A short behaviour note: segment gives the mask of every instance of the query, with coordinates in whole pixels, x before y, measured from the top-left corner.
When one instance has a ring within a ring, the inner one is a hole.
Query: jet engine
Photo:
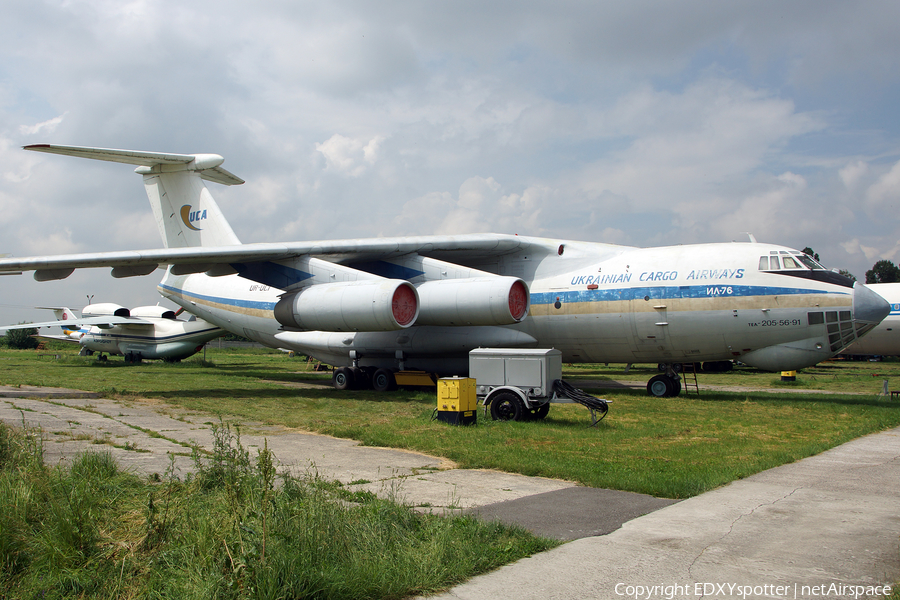
[[[134,308],[130,311],[132,317],[157,318],[161,319],[176,320],[176,315],[175,311],[159,306],[143,306]]]
[[[513,277],[492,276],[428,281],[417,286],[420,302],[419,316],[416,321],[416,325],[453,326],[489,326],[514,324],[525,318],[529,309],[529,295],[527,286],[521,279]]]
[[[127,317],[131,316],[129,308],[113,303],[98,303],[85,306],[82,310],[82,318],[115,316],[120,317]]]
[[[411,326],[416,320],[419,310],[419,298],[414,286],[404,280],[376,279],[313,285],[299,291],[284,294],[274,308],[274,316],[281,325],[289,329],[313,331],[386,331],[402,329]]]

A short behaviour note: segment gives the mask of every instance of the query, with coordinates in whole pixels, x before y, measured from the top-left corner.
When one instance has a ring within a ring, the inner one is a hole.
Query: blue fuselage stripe
[[[205,302],[242,308],[273,311],[274,309],[276,302],[269,302],[245,300],[215,296],[205,295],[187,291],[169,285],[161,284],[158,286],[164,290],[181,296],[187,299],[194,298]]]
[[[720,284],[719,285],[685,286],[657,286],[588,290],[557,291],[534,293],[530,296],[532,305],[553,304],[558,300],[569,303],[579,303],[617,301],[640,299],[648,296],[654,299],[686,299],[709,298],[725,296],[736,297],[752,297],[821,294],[844,294],[840,292],[832,292],[823,290],[791,288],[787,287],[755,286]]]

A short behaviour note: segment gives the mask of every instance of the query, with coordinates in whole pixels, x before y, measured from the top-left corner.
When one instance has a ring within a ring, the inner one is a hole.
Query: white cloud
[[[749,229],[759,238],[797,246],[812,245],[826,262],[864,272],[872,258],[895,252],[899,132],[895,115],[900,39],[893,32],[900,5],[884,0],[855,5],[806,1],[767,4],[745,1],[716,4],[691,0],[678,4],[521,1],[375,4],[349,0],[322,3],[269,3],[79,0],[60,3],[38,0],[4,6],[5,35],[0,38],[0,210],[0,253],[115,250],[158,243],[139,179],[127,167],[22,152],[19,146],[37,142],[106,146],[170,152],[215,152],[227,157],[225,166],[249,182],[241,187],[210,186],[242,240],[251,241],[490,231],[646,245],[736,239]],[[20,282],[16,291],[43,304],[66,286],[155,295],[154,276],[118,282],[99,272],[48,287]]]
[[[868,164],[862,160],[858,160],[845,166],[838,171],[840,179],[848,190],[852,190],[856,187],[860,180],[866,176],[869,171]]]
[[[866,209],[873,219],[885,219],[896,220],[900,215],[900,160],[888,172],[883,175],[872,185],[867,190],[865,196]]]
[[[339,134],[335,134],[330,138],[321,144],[316,143],[316,150],[325,157],[328,169],[353,177],[359,177],[364,173],[367,167],[375,164],[378,158],[378,150],[383,138],[377,136],[367,141],[362,139],[352,139]]]
[[[433,192],[405,203],[395,221],[402,228],[419,227],[423,233],[446,234],[458,234],[484,232],[519,233],[538,236],[542,231],[541,216],[552,193],[549,189],[541,187],[528,188],[521,193],[504,194],[502,187],[494,178],[472,177],[462,183],[456,197],[446,192],[441,193]]]
[[[54,132],[58,126],[64,119],[67,113],[31,126],[22,125],[19,129],[21,134],[28,136],[36,135],[40,133],[50,134]]]

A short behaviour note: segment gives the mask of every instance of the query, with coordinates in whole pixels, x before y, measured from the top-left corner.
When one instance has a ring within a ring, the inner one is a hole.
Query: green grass
[[[823,362],[798,372],[796,382],[782,382],[780,373],[762,372],[752,368],[740,367],[726,373],[698,373],[701,386],[741,386],[782,390],[798,388],[844,393],[869,393],[876,394],[882,389],[882,380],[900,376],[900,363],[893,361],[877,362],[840,360]],[[636,365],[626,373],[623,365],[609,365],[584,364],[571,366],[567,369],[566,378],[571,381],[612,379],[645,383],[654,375],[659,372],[656,365]]]
[[[800,372],[794,390],[810,381],[843,393],[704,392],[700,395],[656,400],[639,391],[594,392],[612,401],[609,415],[594,429],[586,409],[573,405],[554,405],[544,422],[494,422],[480,414],[476,427],[455,427],[431,420],[435,402],[434,392],[404,391],[384,394],[368,391],[343,392],[313,387],[295,387],[309,381],[328,381],[329,375],[304,371],[305,363],[279,352],[209,351],[206,363],[191,360],[181,364],[148,363],[127,367],[117,358],[103,365],[91,359],[67,356],[59,361],[35,358],[34,351],[0,351],[0,383],[57,386],[112,393],[125,400],[140,398],[166,403],[174,410],[203,411],[230,419],[280,425],[358,440],[369,445],[410,449],[448,458],[465,468],[490,468],[530,475],[568,479],[590,486],[626,490],[673,498],[686,498],[760,471],[809,456],[865,434],[900,425],[900,403],[876,396],[882,380],[900,377],[900,363],[829,363]],[[624,374],[624,366],[585,365],[565,369],[568,380],[635,379],[644,382],[656,371],[655,365],[639,366]],[[742,369],[724,375],[700,375],[701,386],[720,381],[755,387],[772,387],[780,382],[779,375]]]
[[[276,486],[274,457],[265,447],[252,457],[228,427],[215,429],[215,452],[207,460],[198,458],[196,475],[183,482],[168,475],[155,484],[120,470],[107,452],[78,455],[69,468],[43,466],[36,436],[0,425],[0,598],[270,598],[391,599],[437,591],[505,564],[559,544],[498,523],[483,523],[469,517],[442,517],[420,514],[400,504],[368,494],[350,494],[335,484],[312,477],[282,477]]]

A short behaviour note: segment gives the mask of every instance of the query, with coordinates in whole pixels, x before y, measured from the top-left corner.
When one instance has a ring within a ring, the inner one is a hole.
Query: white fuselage
[[[116,325],[106,328],[93,326],[81,337],[80,342],[82,346],[94,352],[122,355],[134,354],[146,359],[180,360],[195,354],[209,341],[224,334],[223,330],[203,320],[184,321],[157,319],[152,327],[125,325]]]
[[[752,243],[711,244],[639,249],[587,243],[524,238],[529,248],[481,262],[470,261],[467,266],[524,280],[530,289],[529,315],[519,324],[499,326],[415,326],[393,331],[363,332],[287,331],[273,316],[274,306],[285,291],[236,276],[211,277],[201,274],[182,276],[167,275],[159,286],[160,293],[193,313],[221,327],[271,346],[290,348],[335,365],[350,364],[352,350],[362,366],[403,366],[445,373],[465,373],[468,351],[478,347],[536,347],[560,349],[566,362],[688,362],[736,359],[767,370],[796,369],[830,357],[856,338],[853,317],[855,288],[792,273],[760,270],[761,257],[796,252],[780,246]]]

